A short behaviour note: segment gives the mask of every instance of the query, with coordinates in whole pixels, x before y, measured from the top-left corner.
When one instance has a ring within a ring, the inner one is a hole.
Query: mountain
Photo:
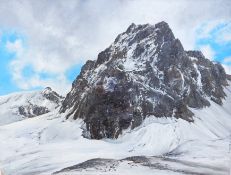
[[[75,175],[92,174],[113,175],[117,174],[136,175],[164,175],[168,174],[179,175],[187,174],[192,175],[226,175],[230,172],[231,114],[231,76],[227,75],[219,63],[212,62],[205,58],[200,51],[185,51],[179,40],[175,38],[167,23],[163,22],[154,25],[138,25],[132,24],[127,31],[119,35],[113,44],[99,55],[96,61],[89,61],[84,65],[80,74],[73,83],[71,91],[64,99],[49,88],[42,91],[30,92],[22,92],[0,97],[0,168],[6,175],[26,175],[71,174]]]
[[[185,51],[179,39],[176,38],[166,22],[161,22],[154,25],[147,24],[141,25],[131,24],[125,32],[119,35],[111,45],[99,54],[97,60],[93,61],[87,61],[83,67],[80,74],[72,84],[72,88],[63,102],[60,111],[67,114],[67,118],[71,117],[75,119],[83,119],[86,125],[85,129],[83,133],[85,137],[94,139],[111,138],[117,138],[126,129],[131,128],[135,128],[141,125],[145,118],[152,116],[160,118],[165,117],[169,117],[180,118],[189,122],[194,122],[194,114],[191,109],[199,109],[210,106],[210,99],[221,106],[226,96],[224,89],[228,84],[228,78],[223,67],[218,63],[213,62],[208,59],[199,51]]]
[[[0,125],[3,125],[22,120],[28,118],[30,118],[42,115],[54,110],[54,109],[59,107],[60,106],[63,99],[63,98],[50,88],[48,87],[43,90],[44,91],[24,92],[16,93],[4,96],[0,96]]]

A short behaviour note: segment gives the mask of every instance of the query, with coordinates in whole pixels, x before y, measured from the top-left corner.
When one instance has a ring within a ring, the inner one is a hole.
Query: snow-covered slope
[[[53,173],[60,174],[175,174],[212,175],[227,174],[230,167],[229,143],[231,147],[231,86],[229,78],[221,64],[212,62],[204,57],[200,51],[185,51],[179,40],[175,38],[167,23],[162,22],[155,25],[137,25],[133,24],[123,33],[118,36],[113,44],[99,54],[96,61],[88,61],[83,67],[80,74],[73,83],[72,88],[62,103],[62,98],[49,88],[41,92],[18,93],[0,97],[0,168],[8,175],[26,175],[49,174]]]
[[[4,96],[0,96],[0,125],[2,125],[14,122],[28,118],[38,116],[49,112],[54,110],[56,108],[61,104],[62,97],[60,96],[55,92],[50,89],[52,88],[46,88],[42,91],[24,92],[15,93],[8,95]]]
[[[82,129],[85,123],[80,119],[72,121],[64,119],[65,114],[59,114],[58,109],[47,114],[6,125],[0,127],[0,167],[7,175],[46,174],[50,174],[73,165],[80,164],[74,168],[65,169],[62,174],[68,173],[77,174],[144,174],[183,174],[211,174],[216,175],[220,174],[227,175],[230,165],[229,148],[231,129],[231,88],[230,86],[224,90],[227,95],[222,106],[210,101],[211,106],[203,109],[192,109],[195,114],[195,120],[192,124],[182,119],[170,118],[158,118],[152,117],[146,118],[140,126],[132,130],[128,129],[121,134],[117,140],[106,139],[100,140],[91,140],[82,137]],[[79,163],[96,158],[112,159],[112,161],[107,161],[102,164],[94,163],[95,160],[91,161],[91,167],[86,166],[87,163],[79,164]],[[145,162],[132,160],[131,156],[146,156]],[[146,157],[147,156],[157,156],[155,157]]]

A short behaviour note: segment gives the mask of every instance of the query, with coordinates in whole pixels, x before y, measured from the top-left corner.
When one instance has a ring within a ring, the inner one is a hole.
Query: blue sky
[[[0,75],[0,95],[3,95],[23,90],[23,89],[19,87],[15,81],[13,79],[12,75],[12,71],[10,67],[11,62],[18,57],[15,51],[12,51],[7,48],[7,43],[13,43],[18,40],[23,41],[23,46],[26,50],[26,37],[17,33],[14,31],[8,30],[10,31],[5,31],[1,32],[0,39],[0,58],[1,62],[0,67],[1,72]],[[80,72],[81,70],[82,64],[75,64],[71,66],[70,67],[70,68],[66,70],[64,74],[66,78],[68,83],[71,84],[76,77]],[[25,80],[30,78],[34,76],[36,73],[32,65],[28,65],[23,68],[22,72],[22,76],[25,77]],[[51,73],[47,72],[41,72],[40,71],[39,76],[42,80],[46,80],[55,78],[56,74]],[[33,90],[42,89],[45,87],[39,86],[38,86],[33,87],[27,90]]]
[[[231,40],[227,40],[226,42],[226,36],[222,36],[227,33],[227,34],[231,35],[231,24],[230,22],[228,23],[222,23],[216,26],[209,31],[205,36],[197,38],[195,46],[196,49],[201,49],[202,46],[209,46],[212,50],[214,52],[214,56],[213,57],[214,61],[217,61],[223,63],[225,62],[222,61],[226,58],[231,57]],[[197,31],[199,37],[202,32],[203,24]],[[227,62],[225,64],[231,65],[231,62]]]
[[[20,90],[12,80],[11,73],[9,66],[10,62],[15,58],[15,53],[8,52],[6,45],[7,41],[11,41],[11,42],[15,41],[18,37],[14,32],[3,32],[0,36],[1,36],[0,41],[0,57],[1,61],[0,68],[1,71],[0,76],[0,95],[5,94],[16,91]]]

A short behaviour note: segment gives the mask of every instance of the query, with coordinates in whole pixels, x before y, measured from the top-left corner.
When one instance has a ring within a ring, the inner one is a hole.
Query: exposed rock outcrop
[[[133,24],[123,33],[116,38],[113,44],[99,54],[96,61],[87,61],[83,67],[80,74],[72,84],[72,89],[68,94],[63,102],[60,112],[67,112],[67,119],[71,116],[75,119],[82,118],[86,124],[85,136],[93,139],[110,138],[117,138],[121,132],[129,127],[134,128],[140,125],[145,118],[150,116],[163,117],[170,117],[181,118],[193,123],[193,114],[189,108],[202,108],[210,105],[209,99],[221,105],[226,95],[222,88],[227,85],[227,76],[223,67],[218,63],[214,63],[204,57],[202,53],[198,51],[185,51],[179,39],[175,38],[167,23],[161,22],[155,25],[146,24],[144,25],[137,25]]]

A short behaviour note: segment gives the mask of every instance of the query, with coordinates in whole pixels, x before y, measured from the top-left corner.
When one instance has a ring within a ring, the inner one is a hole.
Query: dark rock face
[[[72,89],[66,97],[62,105],[60,112],[68,112],[67,118],[71,116],[75,119],[82,118],[86,124],[85,136],[93,139],[110,138],[117,138],[123,129],[132,128],[139,126],[145,118],[150,116],[163,117],[170,117],[181,118],[190,122],[193,122],[193,114],[188,107],[202,108],[210,105],[208,98],[221,105],[225,94],[222,88],[227,85],[227,76],[222,66],[218,63],[214,63],[205,58],[201,52],[197,51],[185,51],[180,41],[175,38],[167,23],[163,22],[154,25],[137,25],[133,24],[123,33],[119,35],[111,46],[99,54],[96,61],[88,61],[83,67],[80,74],[72,85]]]
[[[47,112],[51,112],[48,109],[48,108],[40,106],[34,105],[30,104],[32,105],[25,106],[21,106],[18,108],[19,114],[24,116],[30,118],[44,114],[49,113]]]
[[[228,80],[231,81],[231,75],[228,74],[226,75]]]

